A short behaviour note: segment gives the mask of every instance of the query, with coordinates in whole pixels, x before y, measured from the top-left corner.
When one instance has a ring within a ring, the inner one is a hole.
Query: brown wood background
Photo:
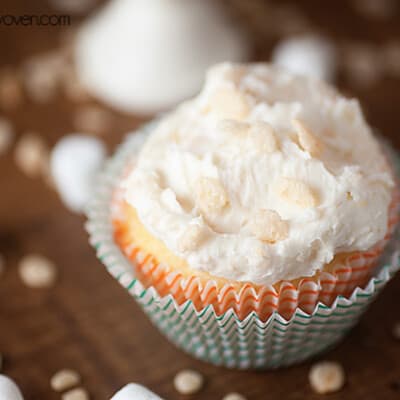
[[[5,357],[3,371],[18,382],[27,400],[60,399],[59,395],[52,392],[48,380],[54,372],[63,367],[76,368],[82,375],[84,384],[93,399],[108,399],[119,388],[132,380],[143,384],[170,400],[188,398],[175,393],[172,384],[173,375],[182,368],[194,368],[204,373],[206,384],[203,391],[190,397],[197,400],[222,398],[226,392],[239,391],[251,399],[319,399],[309,388],[307,377],[310,363],[273,372],[247,372],[231,371],[198,362],[174,348],[151,325],[130,296],[109,276],[90,248],[83,228],[84,218],[68,212],[61,204],[56,194],[40,180],[27,178],[17,169],[10,152],[0,158],[0,250],[7,258],[7,271],[0,279],[0,351]],[[400,399],[400,344],[392,338],[390,332],[394,321],[400,320],[399,305],[400,275],[395,278],[344,342],[323,357],[342,362],[347,372],[348,382],[342,393],[330,395],[329,399]],[[316,27],[336,40],[355,40],[372,41],[378,45],[390,39],[400,39],[400,15],[387,21],[373,21],[356,15],[346,1],[296,1]],[[42,134],[52,146],[61,135],[72,131],[72,114],[80,105],[70,103],[60,96],[49,104],[37,105],[27,101],[15,111],[0,114],[13,120],[18,134],[32,129]],[[367,111],[368,119],[399,147],[398,131],[400,124],[400,79],[385,78],[368,89],[348,88],[341,78],[340,86],[360,98]],[[28,56],[57,46],[60,29],[53,27],[0,27],[0,65],[16,65]],[[17,264],[22,255],[31,252],[41,253],[56,261],[60,274],[57,284],[51,290],[35,290],[24,287],[18,277]],[[0,0],[0,14],[47,13],[53,11],[45,0]],[[115,113],[113,118],[114,128],[104,137],[111,150],[123,138],[123,133],[137,126],[144,118],[124,116]],[[257,59],[267,59],[274,39],[256,37]],[[79,24],[79,18],[73,17],[73,24]]]

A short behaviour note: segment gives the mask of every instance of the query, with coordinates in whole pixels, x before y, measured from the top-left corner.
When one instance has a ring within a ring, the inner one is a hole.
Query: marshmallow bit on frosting
[[[145,228],[164,243],[171,251],[184,259],[190,267],[218,277],[261,284],[272,284],[281,280],[313,275],[340,253],[367,250],[384,238],[387,228],[389,207],[394,184],[391,172],[379,145],[364,118],[357,101],[344,98],[332,88],[319,81],[294,75],[264,64],[239,65],[221,64],[210,70],[204,88],[198,97],[184,104],[161,120],[137,157],[136,166],[123,183],[126,200],[135,210]]]

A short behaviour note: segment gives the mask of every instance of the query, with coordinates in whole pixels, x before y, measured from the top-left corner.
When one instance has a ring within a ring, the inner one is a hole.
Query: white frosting
[[[135,168],[124,182],[126,200],[135,208],[141,221],[149,232],[163,241],[170,250],[187,261],[190,267],[217,276],[260,284],[272,284],[281,280],[313,275],[338,253],[369,249],[381,240],[386,233],[393,182],[387,163],[363,116],[357,101],[344,98],[331,88],[319,81],[293,75],[263,64],[245,66],[222,64],[210,70],[203,92],[196,98],[184,104],[161,121],[140,152]],[[276,242],[257,239],[258,231],[264,227],[259,218],[282,223]],[[205,178],[212,178],[210,182],[219,183],[221,191],[214,189],[210,209],[204,209],[198,184]],[[276,141],[266,140],[268,131],[256,131],[262,120],[273,128]],[[300,121],[309,133],[305,138],[296,134],[294,119]],[[240,122],[221,121],[221,114],[228,112],[234,117],[242,118]],[[248,113],[242,113],[237,100],[248,105]],[[214,97],[232,91],[218,103]]]

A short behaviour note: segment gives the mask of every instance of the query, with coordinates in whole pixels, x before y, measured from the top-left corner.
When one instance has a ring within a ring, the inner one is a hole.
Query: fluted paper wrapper
[[[286,319],[276,311],[265,321],[255,312],[251,312],[244,318],[240,318],[232,308],[221,314],[216,312],[212,304],[200,309],[189,299],[180,305],[172,295],[160,296],[154,287],[145,287],[137,278],[131,261],[125,257],[119,246],[115,243],[111,212],[111,203],[114,191],[130,157],[138,151],[154,124],[149,124],[127,138],[125,142],[108,163],[99,179],[95,195],[88,209],[88,219],[87,228],[90,235],[90,242],[95,247],[98,256],[110,273],[132,295],[159,330],[177,346],[195,357],[211,363],[233,368],[274,368],[291,365],[307,359],[333,346],[357,323],[360,317],[376,296],[399,268],[399,233],[395,231],[373,276],[363,288],[357,287],[349,297],[338,296],[329,307],[321,303],[316,304],[312,312],[307,313],[299,308],[295,309],[290,319]],[[398,174],[399,164],[397,156],[389,150],[392,160]]]

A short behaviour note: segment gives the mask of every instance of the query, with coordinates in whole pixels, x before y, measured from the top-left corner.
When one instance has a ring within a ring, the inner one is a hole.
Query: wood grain
[[[0,158],[0,250],[7,258],[7,270],[0,280],[0,351],[5,358],[3,371],[18,382],[27,400],[60,399],[59,395],[52,392],[49,381],[52,374],[63,367],[76,368],[82,375],[84,385],[95,399],[109,399],[116,390],[128,382],[141,382],[169,400],[188,398],[175,393],[172,384],[173,375],[179,370],[188,367],[201,371],[207,380],[204,390],[191,399],[220,399],[226,392],[239,391],[251,399],[319,399],[308,386],[307,375],[311,363],[272,372],[238,372],[215,367],[194,360],[176,349],[155,330],[132,299],[107,273],[87,243],[87,236],[83,228],[84,218],[70,213],[61,204],[56,194],[40,180],[27,178],[16,168],[11,152]],[[333,400],[381,399],[385,400],[399,398],[400,366],[400,344],[389,335],[392,325],[400,316],[398,311],[400,282],[399,276],[394,279],[343,343],[323,357],[340,361],[347,371],[348,383],[341,393],[328,396]],[[356,15],[346,2],[297,1],[316,27],[336,40],[368,40],[380,44],[386,41],[400,38],[400,16],[384,22],[371,21]],[[64,134],[72,130],[72,115],[79,105],[67,102],[61,95],[49,104],[39,105],[26,101],[18,110],[0,113],[13,120],[19,135],[28,130],[38,131],[51,146]],[[400,80],[385,78],[372,87],[357,90],[348,86],[342,78],[340,84],[343,89],[359,97],[366,108],[369,121],[396,145],[400,145],[399,127]],[[57,46],[60,29],[39,27],[0,27],[0,65],[16,65],[29,55]],[[43,253],[59,266],[60,276],[55,287],[49,290],[36,290],[25,288],[17,276],[17,264],[22,255],[31,252]],[[0,14],[45,13],[51,11],[46,1],[1,0]],[[127,131],[136,127],[144,118],[124,116],[114,113],[113,129],[104,137],[111,151]],[[274,43],[272,39],[258,40],[256,58],[265,59]],[[73,18],[73,24],[79,24],[79,18]]]

